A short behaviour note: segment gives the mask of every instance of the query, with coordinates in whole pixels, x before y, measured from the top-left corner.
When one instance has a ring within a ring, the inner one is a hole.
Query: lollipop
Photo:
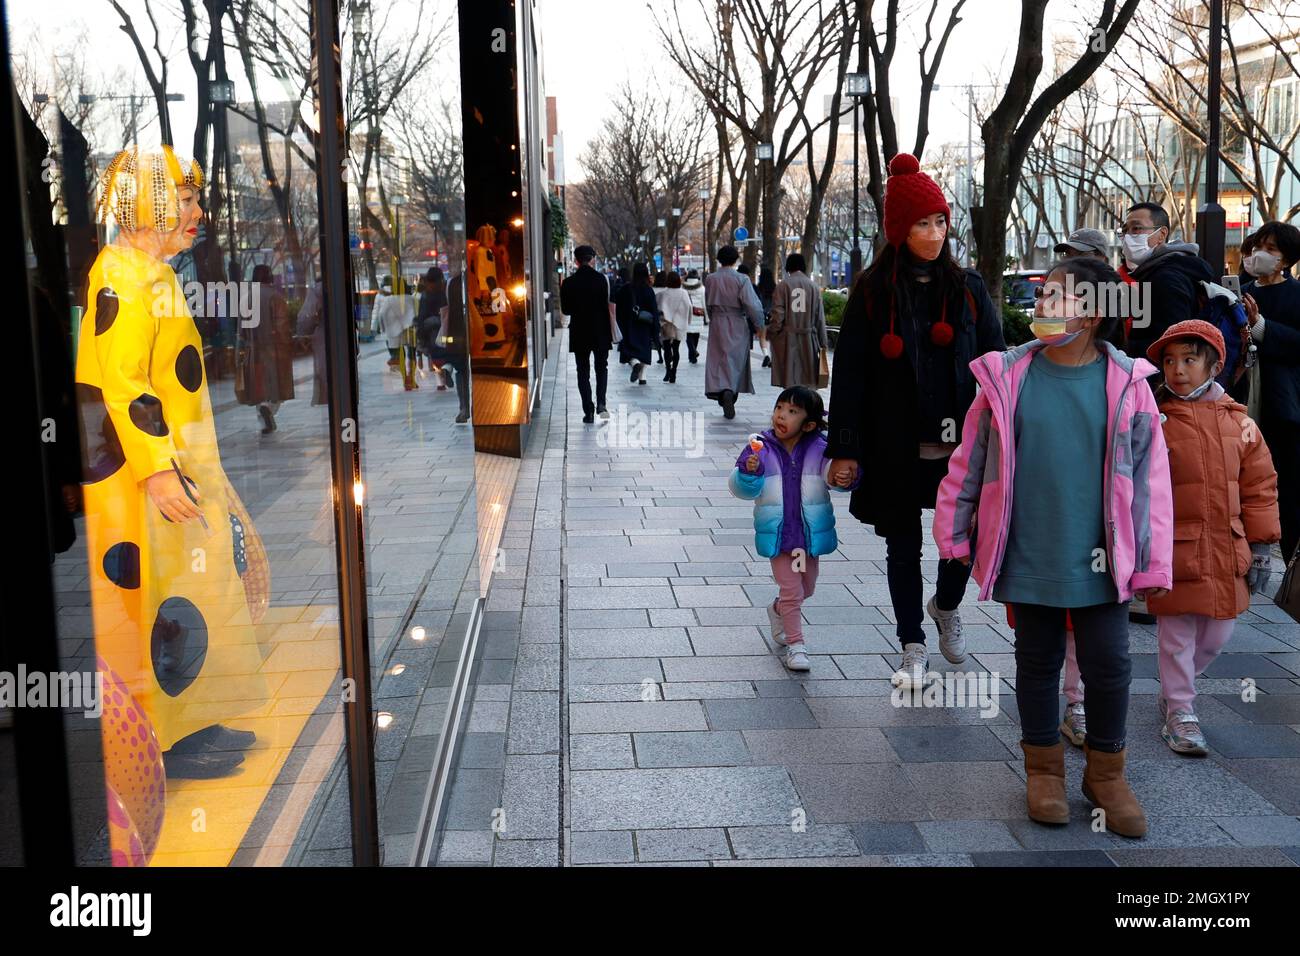
[[[749,445],[753,452],[757,453],[762,451],[763,446],[762,437],[756,433],[749,436]]]

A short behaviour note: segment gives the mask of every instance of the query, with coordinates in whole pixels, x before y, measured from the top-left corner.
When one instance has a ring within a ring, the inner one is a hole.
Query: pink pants
[[[801,614],[801,607],[804,600],[813,595],[818,574],[819,558],[803,556],[804,571],[794,570],[794,559],[790,553],[778,555],[770,559],[773,574],[780,591],[774,605],[782,621],[786,643],[798,643],[803,642]]]
[[[1236,619],[1220,620],[1197,614],[1157,616],[1158,660],[1161,695],[1172,710],[1190,708],[1196,696],[1194,680],[1215,660],[1231,636]]]

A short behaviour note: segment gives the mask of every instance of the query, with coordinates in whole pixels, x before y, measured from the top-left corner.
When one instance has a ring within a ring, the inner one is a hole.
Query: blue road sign
[[[741,225],[734,230],[734,240],[737,242],[743,242],[747,240],[749,235],[747,228]]]

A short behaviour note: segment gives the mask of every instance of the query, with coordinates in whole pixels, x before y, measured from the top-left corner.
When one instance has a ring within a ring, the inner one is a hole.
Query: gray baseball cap
[[[1106,237],[1100,230],[1083,228],[1076,230],[1068,235],[1066,239],[1054,247],[1054,252],[1058,254],[1081,253],[1087,254],[1095,253],[1105,257],[1109,255],[1109,245]]]

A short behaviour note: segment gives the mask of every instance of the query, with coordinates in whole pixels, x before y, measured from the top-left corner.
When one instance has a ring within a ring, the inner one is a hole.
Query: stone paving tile
[[[622,659],[592,660],[568,660],[568,679],[572,684],[639,683],[648,680],[658,683],[664,680],[663,668],[658,658],[626,658]]]
[[[516,691],[512,697],[507,750],[510,754],[530,754],[555,753],[560,750],[559,725],[559,692]]]
[[[646,862],[664,862],[731,859],[732,855],[725,830],[718,828],[639,830],[635,835],[638,858]]]
[[[685,628],[647,628],[623,628],[616,630],[584,630],[571,629],[569,635],[569,653],[572,660],[660,657],[691,657],[694,653]]]
[[[703,705],[711,728],[718,730],[732,730],[769,728],[786,729],[809,728],[819,726],[804,701],[792,698],[757,698],[749,700],[705,700]]]
[[[771,649],[760,634],[758,628],[748,625],[727,627],[694,626],[688,629],[691,644],[697,656],[727,656],[771,653]]]
[[[781,662],[773,656],[745,656],[741,657],[676,658],[663,658],[662,665],[667,682],[741,680],[764,680],[787,679],[789,673]]]
[[[796,831],[790,826],[752,827],[730,827],[728,832],[736,857],[740,859],[788,859],[804,857],[816,857],[859,856],[859,849],[849,828],[842,825],[829,824],[825,825],[810,825]]]
[[[875,856],[923,852],[927,847],[916,823],[873,821],[855,824],[851,828],[856,841],[864,855]]]
[[[888,743],[903,762],[964,761],[1005,761],[1020,756],[1019,749],[1014,753],[986,727],[887,727],[883,732]]]
[[[632,735],[637,766],[645,768],[736,766],[750,764],[748,749],[740,733],[733,730],[722,731],[639,733]]]
[[[763,730],[747,729],[743,733],[753,764],[783,765],[787,762],[806,764],[895,763],[899,759],[879,729],[818,729]]]
[[[1216,823],[1241,845],[1254,847],[1267,846],[1285,846],[1300,845],[1300,821],[1293,817],[1271,816],[1261,817],[1224,817],[1216,818]]]
[[[438,854],[438,863],[470,863],[484,865],[492,862],[494,834],[489,828],[484,830],[448,830],[444,831]]]
[[[1229,847],[1211,847],[1207,848],[1156,849],[1146,850],[1138,848],[1108,851],[1107,855],[1119,866],[1200,868],[1205,867],[1293,867],[1297,863],[1277,848]]]
[[[663,683],[662,688],[663,698],[667,700],[688,699],[745,699],[757,696],[752,681],[722,681],[712,682],[698,681],[700,682]]]
[[[613,863],[634,862],[634,856],[632,834],[627,831],[579,831],[572,834],[571,844],[572,860],[573,864]]]
[[[709,730],[700,702],[695,701],[659,701],[652,702],[572,704],[570,708],[570,733],[609,733],[625,731],[684,730]]]
[[[559,840],[497,840],[492,865],[499,867],[559,867]]]
[[[1083,799],[1077,787],[1067,787],[1067,794],[1070,801],[1072,819],[1065,826],[1050,826],[1037,823],[1026,818],[1005,821],[1008,828],[1025,849],[1046,851],[1057,850],[1105,850],[1126,848],[1134,845],[1130,839],[1105,831],[1097,832],[1092,829],[1089,804]],[[1163,815],[1155,816],[1147,809],[1148,831],[1141,845],[1148,848],[1234,846],[1232,836],[1210,818]]]
[[[904,769],[908,780],[934,818],[947,820],[962,819],[988,820],[1021,818],[1024,814],[1025,788],[1023,780],[1005,764],[990,762],[971,763],[936,762],[905,764]]]
[[[1178,815],[1208,817],[1237,816],[1262,816],[1278,813],[1277,809],[1236,777],[1208,760],[1182,760],[1168,763],[1140,762],[1126,765],[1126,776],[1132,789],[1148,815]]]
[[[1300,758],[1300,735],[1289,727],[1264,724],[1249,726],[1213,727],[1206,725],[1205,731],[1207,742],[1212,749],[1223,756],[1234,759],[1249,758]]]
[[[942,821],[923,821],[916,824],[928,850],[937,853],[964,853],[1002,851],[1018,851],[1023,848],[1004,823],[1000,821],[976,820],[946,820]]]
[[[1255,792],[1273,804],[1283,813],[1300,816],[1300,759],[1269,759],[1223,760],[1221,765]]]
[[[786,825],[799,802],[787,772],[778,768],[735,767],[731,768],[703,768],[575,771],[570,778],[571,827],[576,831],[583,830],[721,827],[756,825]]]
[[[851,765],[792,765],[788,768],[802,799],[801,807],[807,812],[809,821],[819,823],[855,823],[868,820],[909,821],[929,819],[931,815],[920,795],[900,766],[891,764],[880,763]]]
[[[569,737],[569,767],[575,770],[600,769],[625,769],[634,767],[635,762],[630,735],[625,733],[613,734],[575,734]]]
[[[649,684],[629,683],[589,684],[570,684],[568,688],[568,700],[573,703],[618,702],[630,702],[646,700],[647,687],[655,695],[654,699],[660,699],[658,683],[650,679]]]

